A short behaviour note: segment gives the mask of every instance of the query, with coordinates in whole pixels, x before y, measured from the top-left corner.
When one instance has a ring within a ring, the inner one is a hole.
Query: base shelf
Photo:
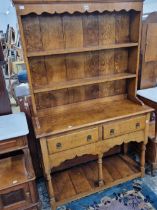
[[[52,174],[52,181],[57,205],[60,205],[73,200],[81,198],[82,196],[86,196],[102,190],[132,179],[136,178],[141,176],[141,174],[138,164],[131,159],[131,158],[126,155],[115,155],[103,159],[103,169],[104,185],[101,187],[98,186],[98,166],[97,161],[94,161],[71,168],[61,172],[59,172]]]

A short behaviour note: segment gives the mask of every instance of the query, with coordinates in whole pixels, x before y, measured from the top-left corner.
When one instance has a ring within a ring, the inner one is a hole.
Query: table
[[[148,160],[151,164],[151,172],[153,176],[154,174],[154,170],[157,169],[157,87],[152,87],[154,88],[151,88],[139,90],[138,91],[137,93],[141,100],[146,104],[151,107],[155,109],[154,114],[155,112],[155,121],[153,124],[152,122],[150,123],[149,136],[149,140],[150,140],[147,146],[147,156]]]

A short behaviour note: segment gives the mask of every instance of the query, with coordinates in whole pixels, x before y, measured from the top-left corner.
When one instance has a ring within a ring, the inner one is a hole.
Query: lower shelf
[[[103,159],[103,168],[104,186],[102,187],[98,187],[98,166],[97,161],[94,161],[74,167],[64,171],[52,174],[52,181],[57,205],[60,205],[73,200],[78,199],[84,196],[92,194],[96,192],[113,186],[121,183],[141,176],[141,173],[138,164],[128,157],[129,156],[123,155],[116,155],[114,156],[108,157]]]
[[[15,156],[2,159],[0,159],[0,191],[4,189],[18,185],[35,179],[35,177],[31,178],[33,179],[28,179],[28,174],[25,166],[25,162],[24,155],[19,155]]]

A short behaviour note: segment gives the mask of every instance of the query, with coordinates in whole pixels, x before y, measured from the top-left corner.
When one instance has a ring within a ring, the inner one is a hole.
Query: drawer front
[[[8,151],[12,150],[12,151],[23,147],[27,145],[27,142],[25,137],[21,137],[17,138],[6,140],[0,142],[0,154],[2,153],[6,153]]]
[[[107,124],[103,125],[103,139],[105,139],[112,138],[112,137],[128,133],[144,129],[145,128],[146,120],[146,116],[139,116],[141,117],[137,117],[129,119],[122,120]]]
[[[29,186],[29,184],[25,183],[27,184],[23,184],[4,190],[0,193],[0,197],[2,208],[2,209],[9,210],[11,205],[13,210],[22,209],[28,207],[31,203],[31,194]]]
[[[69,134],[54,138],[47,138],[47,143],[49,154],[51,154],[65,150],[66,150],[88,144],[94,142],[98,140],[98,128],[94,128],[86,130],[76,132]]]

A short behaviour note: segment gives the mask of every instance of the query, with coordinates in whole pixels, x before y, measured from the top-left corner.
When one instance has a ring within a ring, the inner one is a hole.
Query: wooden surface
[[[14,138],[2,141],[0,141],[0,154],[4,154],[9,152],[21,150],[25,148],[27,148],[27,143],[28,145],[27,139],[24,135],[23,137]]]
[[[32,118],[31,113],[32,115],[31,110],[32,106],[31,105],[31,97],[29,96],[27,97],[19,97],[18,100],[18,104],[20,108],[20,111],[25,113],[27,120],[29,131],[29,133],[27,137],[28,139],[28,145],[30,152],[32,160],[33,167],[35,172],[36,178],[43,176],[43,173],[41,163],[41,152],[39,143],[37,139],[36,138],[34,131],[31,116]]]
[[[143,20],[142,27],[142,31],[141,50],[141,59],[140,72],[140,76],[139,85],[140,89],[151,88],[156,86],[157,82],[157,65],[156,46],[157,30],[157,12],[152,12],[154,13],[149,14],[147,18]]]
[[[0,172],[1,170],[0,179],[0,190],[2,190],[10,187],[14,185],[15,187],[18,184],[24,183],[28,181],[27,172],[25,167],[25,163],[24,156],[22,155],[20,156],[16,156],[3,159],[0,160]]]
[[[98,186],[98,166],[96,161],[92,162],[90,162],[64,171],[62,172],[52,174],[52,182],[54,187],[54,191],[57,203],[58,202],[60,202],[69,198],[79,196],[79,194],[88,194],[88,192],[94,192]],[[139,166],[132,160],[127,156],[121,156],[115,155],[117,156],[112,156],[108,158],[103,159],[103,170],[104,184],[103,188],[113,185],[119,182],[120,183],[123,179],[127,179],[130,176],[134,175],[138,177],[140,174]],[[65,188],[65,185],[68,185],[68,188]]]
[[[22,6],[16,3],[16,8],[24,53],[25,61],[27,67],[32,99],[33,117],[33,124],[35,129],[36,137],[40,139],[44,173],[47,181],[47,186],[52,209],[56,209],[57,204],[56,199],[61,200],[60,204],[65,201],[69,201],[140,176],[144,177],[145,153],[145,146],[147,142],[149,117],[149,113],[152,109],[143,105],[141,101],[136,97],[137,81],[139,62],[140,35],[141,25],[142,1],[100,1],[96,3],[94,1],[88,2],[84,5],[83,1],[73,1],[69,2],[63,1],[37,1],[30,4],[25,0]],[[102,160],[103,155],[116,146],[121,146],[126,145],[133,141],[139,143],[141,148],[140,163],[140,170],[135,172],[133,166],[123,161],[117,155],[114,160],[114,169],[111,164],[107,165],[108,161],[104,164]],[[52,180],[50,171],[77,157],[82,157],[86,155],[92,155],[98,160],[97,164],[93,164],[90,170],[83,166],[76,167],[69,170],[70,175],[65,171],[54,175]],[[94,189],[93,178],[93,172],[99,186],[96,190]],[[88,175],[85,177],[82,167]],[[52,184],[53,179],[58,186]],[[68,184],[68,191],[64,186]],[[57,192],[58,189],[63,192]]]
[[[62,132],[69,131],[78,128],[82,128],[86,126],[89,126],[107,122],[117,120],[115,119],[120,119],[133,116],[144,113],[150,112],[154,109],[152,109],[146,106],[137,105],[129,100],[125,99],[126,100],[120,100],[112,102],[107,102],[103,100],[95,101],[86,103],[80,103],[74,104],[70,107],[64,107],[56,109],[50,111],[46,118],[48,119],[46,121],[45,118],[47,112],[43,112],[41,113],[41,117],[39,119],[40,129],[37,129],[37,127],[34,119],[34,124],[36,132],[37,137],[46,136],[46,135],[55,134]]]
[[[19,210],[23,209],[24,210],[28,209],[33,210],[38,210],[40,209],[39,206],[37,194],[35,186],[35,181],[27,181],[27,182],[13,186],[12,188],[7,188],[3,190],[0,191],[1,207],[2,210]]]

